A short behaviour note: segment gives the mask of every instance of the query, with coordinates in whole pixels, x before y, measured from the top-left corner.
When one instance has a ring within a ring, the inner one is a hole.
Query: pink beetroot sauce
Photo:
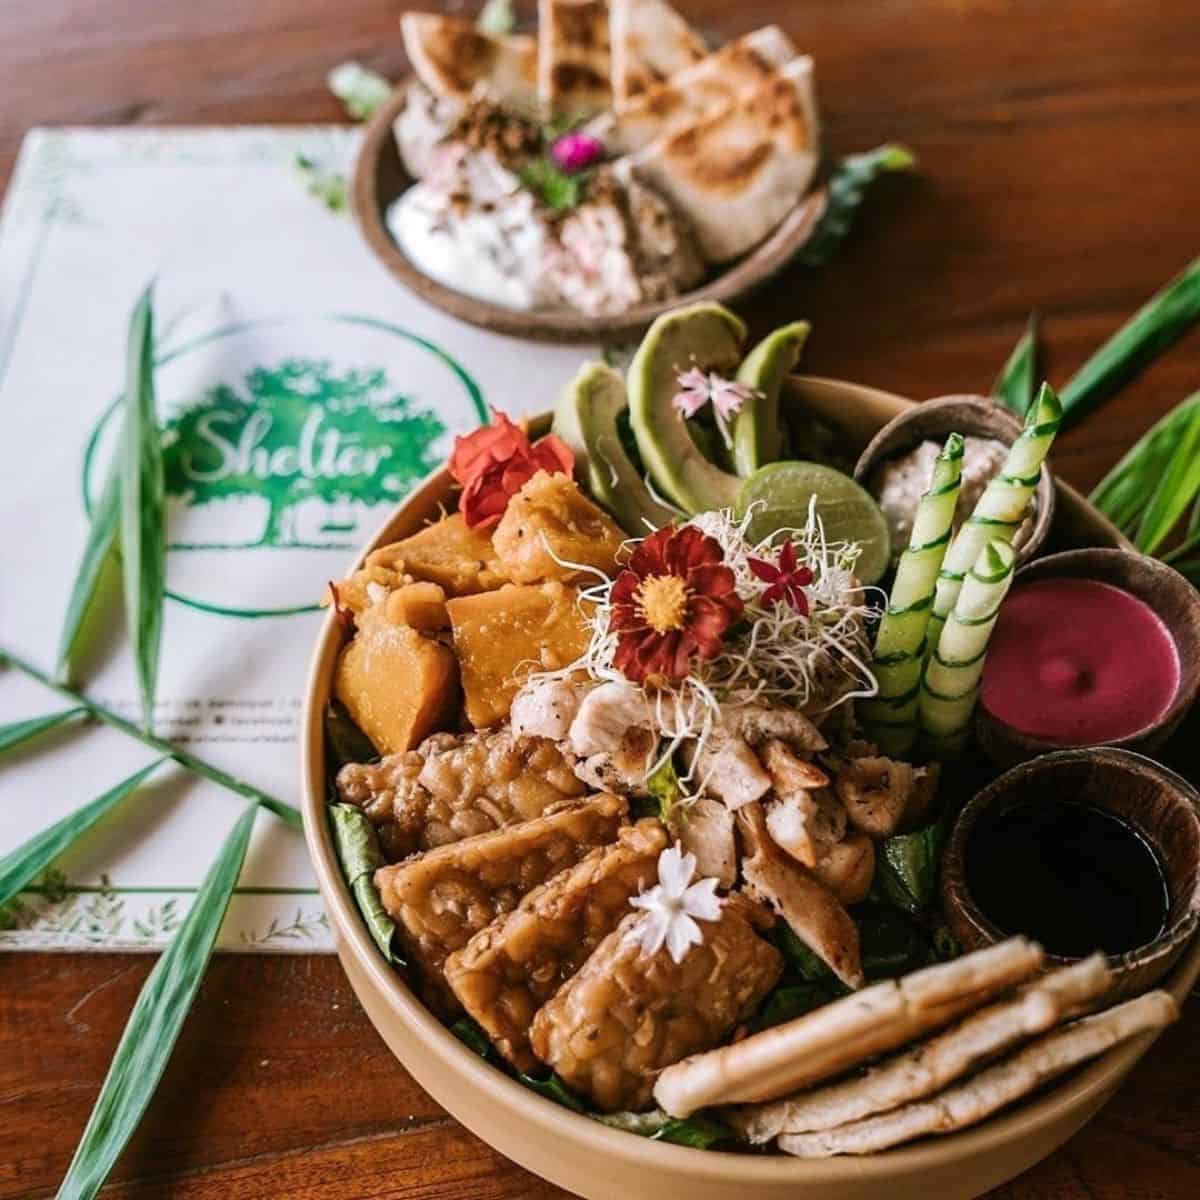
[[[1015,589],[1003,604],[989,648],[982,681],[982,703],[990,714],[1027,736],[1066,746],[1092,745],[1119,740],[1147,728],[1164,715],[1177,694],[1181,671],[1178,651],[1166,626],[1148,604],[1122,589],[1095,580],[1060,578],[1035,581]]]

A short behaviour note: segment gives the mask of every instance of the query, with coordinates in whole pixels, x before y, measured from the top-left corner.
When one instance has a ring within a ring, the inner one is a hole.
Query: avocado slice
[[[593,498],[610,512],[626,532],[638,537],[669,523],[679,514],[653,498],[621,443],[617,424],[619,415],[627,406],[625,383],[620,373],[602,362],[594,361],[584,364],[563,391],[555,408],[552,429],[576,454],[576,473]]]
[[[691,436],[684,417],[674,408],[673,399],[678,391],[677,376],[693,366],[731,376],[740,360],[746,333],[745,324],[730,311],[717,303],[703,302],[677,309],[658,318],[648,330],[627,373],[631,425],[645,466],[657,487],[690,514],[735,506],[740,478],[721,469],[705,458]]]
[[[800,321],[776,329],[756,345],[739,368],[737,380],[760,393],[755,400],[746,402],[732,422],[733,464],[739,476],[746,477],[767,463],[779,459],[782,452],[782,432],[779,410],[779,398],[784,379],[795,367],[810,330],[809,322]]]

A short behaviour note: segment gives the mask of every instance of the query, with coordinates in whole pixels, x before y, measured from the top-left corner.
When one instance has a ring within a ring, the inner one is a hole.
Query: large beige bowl
[[[660,1200],[681,1195],[696,1200],[965,1200],[1015,1177],[1063,1143],[1098,1110],[1152,1043],[1151,1034],[1130,1041],[1045,1092],[974,1129],[868,1157],[811,1161],[696,1150],[650,1141],[610,1129],[537,1096],[482,1061],[438,1022],[379,954],[363,924],[341,874],[325,814],[325,765],[322,714],[342,637],[332,617],[323,626],[312,665],[302,735],[302,789],[306,837],[346,974],[375,1027],[412,1076],[458,1120],[502,1153],[543,1177],[590,1200]],[[835,423],[860,450],[875,432],[910,403],[898,397],[847,383],[802,377],[791,382],[791,402],[804,404]],[[1053,546],[1126,544],[1119,533],[1077,494],[1060,482]],[[365,551],[413,532],[434,515],[451,488],[445,471],[435,473],[399,507]],[[1189,948],[1166,984],[1181,1003],[1200,973],[1200,940]]]

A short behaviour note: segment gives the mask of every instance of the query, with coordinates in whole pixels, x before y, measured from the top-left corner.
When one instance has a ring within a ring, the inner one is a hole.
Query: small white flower
[[[684,853],[677,844],[664,850],[658,860],[658,885],[630,901],[633,906],[646,914],[631,930],[630,935],[648,955],[656,954],[665,944],[674,962],[681,963],[692,945],[702,944],[704,938],[696,920],[711,922],[720,919],[721,900],[715,893],[718,881],[710,877],[691,883],[696,867],[696,856]]]

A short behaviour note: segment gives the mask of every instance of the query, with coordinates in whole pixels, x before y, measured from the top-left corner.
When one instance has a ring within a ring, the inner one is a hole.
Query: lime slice
[[[738,515],[744,515],[752,505],[757,505],[747,533],[751,541],[763,540],[778,529],[803,527],[807,523],[810,501],[816,497],[816,510],[823,523],[826,539],[831,542],[857,542],[862,550],[854,573],[864,585],[876,584],[888,570],[891,551],[888,525],[876,502],[860,485],[847,475],[825,465],[800,461],[783,461],[764,466],[746,479],[739,491],[737,505]]]

